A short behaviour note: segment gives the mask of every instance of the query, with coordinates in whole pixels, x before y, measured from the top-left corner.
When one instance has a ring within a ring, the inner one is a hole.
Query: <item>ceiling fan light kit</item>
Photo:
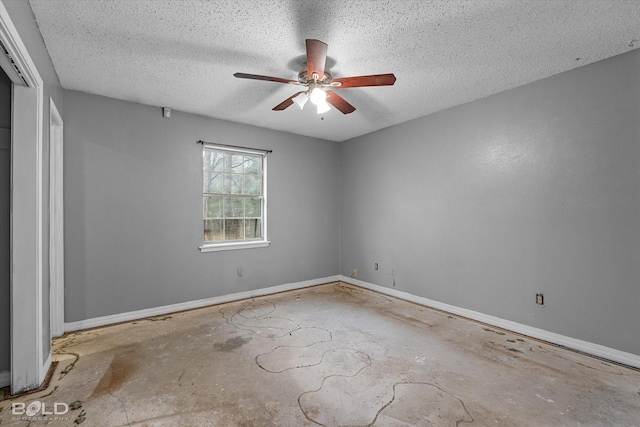
[[[306,92],[302,92],[293,98],[293,102],[302,110],[308,100],[308,96],[307,96]]]
[[[317,114],[322,114],[330,110],[330,106],[329,105],[326,101],[323,101],[317,104]]]
[[[338,89],[375,86],[389,86],[394,84],[397,78],[392,74],[383,74],[338,78],[334,79],[329,70],[325,69],[327,50],[327,44],[315,39],[306,39],[307,69],[299,72],[297,80],[243,73],[234,73],[235,78],[259,80],[303,86],[308,89],[294,94],[272,109],[276,111],[282,111],[294,103],[302,110],[309,99],[317,108],[317,114],[322,114],[330,110],[330,105],[344,114],[352,113],[356,109],[335,92],[326,88]]]

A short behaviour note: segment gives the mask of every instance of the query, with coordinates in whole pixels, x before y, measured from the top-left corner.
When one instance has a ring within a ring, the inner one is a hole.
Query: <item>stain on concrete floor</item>
[[[49,389],[40,395],[29,395],[19,398],[27,405],[37,400],[49,405],[62,401],[73,407],[63,420],[17,420],[11,415],[11,399],[0,402],[0,426],[191,426],[459,426],[463,425],[532,426],[634,426],[640,424],[640,372],[403,301],[339,282],[260,298],[236,302],[134,322],[70,334],[54,342],[54,357],[59,363]]]

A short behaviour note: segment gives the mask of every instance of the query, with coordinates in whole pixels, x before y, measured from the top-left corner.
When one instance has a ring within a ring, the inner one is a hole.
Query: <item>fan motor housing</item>
[[[298,75],[298,80],[302,85],[307,85],[315,80],[310,77],[307,70],[302,70]],[[317,79],[316,81],[324,85],[329,85],[333,77],[329,70],[325,69],[324,74],[321,79]]]

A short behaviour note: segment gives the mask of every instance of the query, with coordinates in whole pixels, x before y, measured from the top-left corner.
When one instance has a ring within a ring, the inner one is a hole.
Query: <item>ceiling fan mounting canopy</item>
[[[235,77],[248,79],[268,81],[296,85],[306,87],[307,90],[297,92],[275,107],[274,111],[281,111],[287,108],[295,102],[298,106],[302,109],[308,98],[318,107],[318,114],[327,111],[330,104],[344,114],[348,114],[355,111],[354,107],[332,90],[323,90],[328,87],[335,89],[375,86],[389,86],[394,84],[397,78],[392,74],[383,74],[338,78],[334,79],[330,71],[325,68],[327,55],[327,44],[315,39],[306,39],[307,69],[299,72],[297,80],[243,73],[234,73]],[[323,91],[319,95],[317,91]]]

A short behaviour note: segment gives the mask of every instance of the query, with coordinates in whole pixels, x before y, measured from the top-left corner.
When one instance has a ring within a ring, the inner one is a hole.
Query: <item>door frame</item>
[[[2,67],[12,81],[11,195],[11,285],[11,393],[18,394],[38,388],[43,381],[51,363],[51,351],[44,344],[45,339],[50,340],[50,331],[43,328],[43,170],[43,81],[4,5],[0,1],[0,41],[10,60],[2,62]]]
[[[64,335],[64,207],[63,184],[63,120],[54,102],[50,98],[49,149],[50,160],[49,165],[49,214],[49,248],[50,294],[51,338]]]

